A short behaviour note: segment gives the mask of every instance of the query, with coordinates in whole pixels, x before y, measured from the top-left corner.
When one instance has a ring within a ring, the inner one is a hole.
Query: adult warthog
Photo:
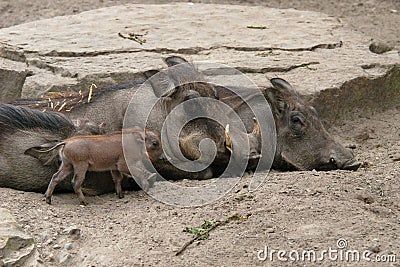
[[[162,132],[163,123],[170,112],[180,104],[201,97],[219,100],[233,108],[245,124],[247,132],[237,135],[243,138],[243,142],[237,138],[231,142],[227,142],[229,133],[226,126],[229,122],[219,124],[214,121],[204,118],[198,118],[187,123],[179,135],[179,145],[171,151],[178,148],[184,157],[190,160],[196,160],[200,158],[201,154],[199,149],[201,141],[206,138],[210,139],[214,142],[216,149],[215,159],[211,165],[203,170],[194,172],[183,171],[171,164],[170,159],[166,157],[154,162],[156,169],[165,177],[171,179],[204,179],[213,177],[223,172],[229,160],[233,143],[233,149],[241,149],[240,145],[234,145],[235,141],[239,144],[253,140],[250,145],[254,147],[237,155],[250,156],[245,153],[260,152],[260,140],[259,131],[254,128],[254,115],[247,103],[260,95],[254,94],[246,88],[231,88],[233,91],[221,86],[216,86],[207,82],[201,73],[184,59],[175,56],[164,59],[168,66],[174,67],[162,72],[157,78],[151,79],[147,82],[148,88],[152,93],[143,98],[142,104],[151,103],[156,103],[148,117],[146,128]],[[271,79],[272,87],[261,90],[261,96],[268,101],[272,111],[277,134],[277,145],[273,163],[273,167],[284,170],[308,170],[357,169],[359,165],[351,152],[333,139],[325,129],[314,108],[305,103],[289,83],[279,78]],[[79,103],[65,115],[71,118],[88,117],[97,123],[106,122],[109,131],[120,130],[131,99],[148,78],[158,74],[156,70],[145,72],[143,78],[96,91],[91,103]],[[198,109],[203,109],[204,114],[212,116],[217,111],[212,109],[212,105],[206,106],[195,105],[183,108],[181,115],[186,116]],[[129,114],[133,119],[130,126],[134,126],[136,118],[145,115],[140,108],[130,110]],[[259,158],[257,156],[248,158],[250,162],[248,169],[254,169]],[[231,132],[236,130],[231,123],[230,128]],[[236,92],[242,92],[240,98]],[[266,124],[260,121],[261,126]]]
[[[38,155],[36,159],[23,153],[30,148],[38,146],[50,147],[60,141],[71,136],[81,134],[98,134],[102,132],[100,128],[96,126],[88,120],[76,120],[77,125],[60,113],[52,112],[43,112],[36,110],[4,104],[0,104],[0,187],[9,187],[21,190],[30,191],[41,191],[45,190],[50,180],[51,176],[57,169],[57,163],[58,161],[56,153],[49,153],[42,155]],[[60,189],[71,189],[70,183],[64,183],[60,185]]]
[[[104,122],[109,132],[121,130],[123,122],[129,103],[140,87],[144,85],[146,79],[152,77],[147,83],[149,92],[141,98],[139,104],[143,107],[155,104],[150,114],[143,114],[142,108],[128,111],[132,120],[130,126],[137,126],[136,119],[145,116],[148,124],[140,126],[161,132],[165,119],[174,108],[183,102],[201,97],[212,99],[219,99],[213,85],[206,82],[203,76],[194,65],[179,57],[171,56],[164,60],[170,68],[164,71],[151,70],[144,73],[143,79],[138,79],[122,84],[94,91],[90,104],[87,95],[78,96],[74,105],[68,102],[63,110],[65,115],[72,119],[87,117],[98,123]],[[200,156],[199,144],[205,138],[209,138],[215,142],[217,150],[216,162],[226,162],[229,158],[230,151],[226,146],[225,137],[232,133],[244,142],[250,137],[250,156],[255,158],[258,145],[255,141],[259,140],[255,134],[260,132],[239,133],[231,124],[231,132],[225,129],[229,122],[225,122],[221,125],[205,118],[199,118],[188,123],[182,130],[178,147],[173,149],[180,149],[185,158],[194,160]],[[157,169],[164,177],[178,179],[186,178],[193,179],[201,179],[210,178],[217,173],[214,166],[205,169],[199,172],[193,172],[183,171],[170,164],[169,160],[165,159],[154,162]],[[33,108],[51,108],[54,103],[43,99],[25,99],[13,101],[17,105],[27,105]],[[192,106],[184,108],[180,115],[185,117],[192,112],[202,110],[205,117],[213,113],[212,109],[195,104]],[[241,147],[236,145],[235,152],[239,151]],[[59,107],[65,104],[54,104]],[[233,142],[238,141],[233,138]],[[35,157],[40,155],[31,155]]]

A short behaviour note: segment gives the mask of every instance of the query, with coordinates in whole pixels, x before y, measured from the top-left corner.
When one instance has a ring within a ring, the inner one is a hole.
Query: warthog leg
[[[113,180],[115,184],[115,187],[116,193],[119,198],[123,198],[124,196],[122,189],[121,183],[123,179],[123,176],[121,172],[117,170],[112,170],[111,173]]]
[[[57,185],[58,184],[63,180],[73,171],[73,167],[71,163],[66,161],[63,161],[59,169],[53,176],[49,184],[45,194],[46,202],[46,203],[51,204],[51,198],[54,190]]]
[[[75,176],[76,175],[75,181],[73,185],[74,190],[80,200],[80,201],[82,205],[86,205],[89,203],[87,203],[82,191],[82,185],[84,181],[86,173],[86,172],[88,169],[88,163],[84,162],[77,164],[74,165]]]
[[[150,187],[151,186],[148,179],[149,177],[150,172],[149,172],[146,170],[135,166],[131,166],[130,170],[130,174],[134,177],[138,178],[137,179],[136,181],[141,188],[145,191],[147,191]]]

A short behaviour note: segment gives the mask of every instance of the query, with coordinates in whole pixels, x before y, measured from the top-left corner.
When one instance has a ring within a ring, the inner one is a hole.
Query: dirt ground
[[[400,157],[400,110],[395,108],[368,116],[360,114],[329,129],[339,141],[353,147],[358,159],[364,162],[363,167],[357,171],[303,172],[271,172],[263,186],[254,192],[248,192],[248,177],[243,179],[229,194],[213,204],[196,208],[178,208],[160,203],[140,191],[126,193],[125,198],[120,200],[113,194],[87,198],[91,205],[82,208],[74,194],[55,194],[51,207],[45,203],[41,194],[17,191],[0,187],[1,206],[10,209],[24,229],[35,237],[42,264],[46,266],[58,266],[61,259],[68,266],[250,266],[258,265],[273,266],[312,266],[317,265],[330,266],[359,265],[379,266],[377,260],[393,260],[392,255],[396,255],[396,263],[381,263],[382,266],[400,266]],[[261,4],[273,7],[320,11],[338,17],[371,38],[400,48],[400,37],[398,29],[400,22],[400,1],[357,1],[271,0],[267,1],[222,1],[232,3]],[[127,1],[96,0],[44,1],[0,0],[0,28],[38,19],[80,12],[91,9],[131,2]],[[194,236],[183,231],[187,227],[200,227],[204,221],[227,221],[211,231],[207,239],[193,242],[180,256],[175,253]],[[315,251],[319,259],[323,250],[339,250],[321,261],[309,262],[309,257],[293,262],[286,253],[287,262],[278,260],[277,250],[296,251],[301,254],[304,250]],[[357,250],[360,254],[360,263],[347,262],[339,256],[349,250]],[[82,231],[79,239],[62,233],[69,226],[75,226]],[[362,254],[366,249],[373,252],[369,257],[373,262],[362,261]],[[273,249],[277,251],[262,262],[257,258],[265,256],[264,249],[268,247],[268,257]]]

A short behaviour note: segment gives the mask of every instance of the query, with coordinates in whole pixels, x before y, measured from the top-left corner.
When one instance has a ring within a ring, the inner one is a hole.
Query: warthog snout
[[[328,170],[335,169],[353,170],[354,171],[358,169],[360,167],[361,163],[355,159],[353,154],[350,150],[343,148],[342,149],[342,154],[332,153],[329,158],[328,162],[325,164],[330,165],[328,169]]]

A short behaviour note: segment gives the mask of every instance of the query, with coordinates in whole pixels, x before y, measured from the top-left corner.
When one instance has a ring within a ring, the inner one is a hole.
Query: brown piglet
[[[59,169],[53,176],[49,184],[45,195],[47,204],[51,204],[51,197],[56,186],[71,173],[74,172],[74,176],[72,181],[74,190],[83,205],[87,204],[81,188],[87,171],[105,171],[110,170],[115,184],[116,193],[120,199],[123,195],[121,185],[123,174],[135,176],[140,184],[145,191],[155,182],[156,173],[151,174],[145,169],[143,163],[147,160],[156,160],[162,156],[162,150],[160,138],[158,133],[151,131],[145,131],[137,127],[133,127],[116,133],[105,135],[77,136],[67,139],[46,151],[49,151],[61,146],[59,153],[61,161],[61,165]],[[125,145],[125,152],[129,153],[128,157],[130,168],[128,168],[127,160],[125,158],[123,145]]]

